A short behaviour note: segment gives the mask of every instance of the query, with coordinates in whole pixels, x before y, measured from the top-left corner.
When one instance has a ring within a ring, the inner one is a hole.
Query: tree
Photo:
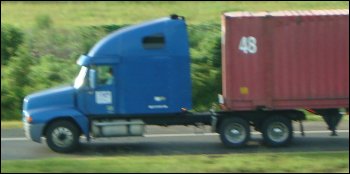
[[[22,46],[18,51],[14,57],[9,61],[7,66],[3,68],[3,73],[1,76],[1,119],[13,119],[20,118],[21,114],[22,104],[23,99],[25,95],[25,87],[30,85],[30,80],[27,75],[30,71],[30,66],[34,63],[34,59],[26,48]]]
[[[16,52],[19,47],[23,42],[23,33],[19,29],[7,24],[1,24],[1,65],[6,65],[10,59],[10,58],[14,56]]]
[[[192,74],[193,92],[193,96],[194,108],[198,110],[208,110],[212,104],[216,103],[217,99],[217,94],[221,94],[221,87],[222,89],[221,80],[221,42],[220,35],[216,34],[212,34],[203,38],[195,49],[191,49],[192,59]]]

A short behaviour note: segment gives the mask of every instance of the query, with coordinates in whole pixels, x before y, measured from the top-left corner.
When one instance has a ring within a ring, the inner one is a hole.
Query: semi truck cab
[[[76,81],[75,86],[77,93],[77,108],[83,113],[87,115],[123,115],[146,114],[173,113],[181,112],[181,108],[191,109],[191,93],[190,62],[188,40],[185,21],[177,18],[171,18],[167,17],[116,31],[103,39],[95,45],[87,55],[82,55],[77,62],[82,68]],[[109,84],[105,83],[108,77],[108,71],[112,70],[113,81]]]
[[[36,142],[40,142],[42,136],[53,136],[46,134],[53,124],[60,123],[59,125],[69,124],[77,129],[76,131],[89,137],[92,129],[95,136],[114,136],[142,134],[140,125],[145,124],[142,120],[134,118],[140,115],[159,116],[173,115],[192,108],[189,47],[187,32],[184,18],[175,15],[132,26],[113,32],[101,40],[85,55],[81,55],[77,62],[81,68],[75,80],[74,85],[51,89],[27,96],[24,100],[23,112],[26,135]],[[71,130],[57,128],[52,130],[54,135],[51,142],[52,146],[73,139]],[[139,127],[126,126],[121,129],[132,127],[132,130],[112,130],[111,125],[135,125]],[[65,148],[52,147],[58,151]],[[105,131],[102,127],[109,127]]]

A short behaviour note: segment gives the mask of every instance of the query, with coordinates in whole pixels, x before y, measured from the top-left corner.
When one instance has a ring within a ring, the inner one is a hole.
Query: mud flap
[[[328,126],[328,129],[332,131],[331,136],[337,136],[336,129],[343,115],[341,114],[340,113],[338,109],[317,109],[319,110],[314,110],[320,115],[321,115],[324,120]]]

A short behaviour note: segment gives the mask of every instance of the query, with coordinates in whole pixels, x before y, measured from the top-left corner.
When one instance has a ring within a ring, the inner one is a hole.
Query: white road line
[[[20,141],[29,140],[27,138],[23,137],[17,137],[15,138],[1,138],[1,141]]]
[[[192,133],[190,134],[154,134],[144,135],[144,137],[173,137],[190,136],[213,136],[220,135],[217,133]],[[304,131],[305,134],[312,134],[327,133],[331,133],[331,131]],[[337,130],[337,133],[349,133],[349,130]],[[251,134],[256,135],[260,135],[263,133],[257,132],[251,132]],[[302,133],[299,131],[292,131],[295,133]]]
[[[331,131],[303,131],[306,133],[331,133]],[[343,133],[349,133],[349,130],[336,130],[336,132]],[[302,133],[299,131],[292,131],[295,133]]]
[[[211,136],[220,135],[216,133],[192,133],[190,134],[147,134],[143,136],[146,137],[175,137],[190,136]]]
[[[148,138],[155,137],[180,137],[197,136],[216,136],[220,134],[216,133],[191,133],[189,134],[145,134],[144,137],[150,137]],[[1,141],[24,141],[28,140],[27,138],[23,137],[17,137],[15,138],[1,138]],[[327,133],[331,133],[331,131],[327,131],[323,130],[324,131],[304,131],[306,135],[307,134],[314,134]],[[337,130],[337,133],[349,133],[349,130]],[[259,132],[251,132],[251,134],[256,135],[261,135],[261,133]],[[294,131],[294,133],[302,133],[299,131]]]

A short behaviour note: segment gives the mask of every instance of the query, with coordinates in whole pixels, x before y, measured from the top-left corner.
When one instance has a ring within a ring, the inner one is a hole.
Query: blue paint
[[[189,51],[189,46],[185,21],[166,17],[118,30],[110,34],[97,43],[89,52],[87,55],[83,55],[77,60],[77,64],[91,69],[101,66],[109,66],[113,68],[113,83],[106,85],[97,85],[94,90],[88,85],[89,74],[82,73],[82,78],[85,74],[85,83],[80,87],[75,88],[70,86],[52,89],[29,95],[24,99],[23,112],[23,117],[31,116],[33,120],[32,124],[44,124],[54,119],[68,117],[73,118],[85,135],[89,135],[89,122],[88,117],[92,115],[97,115],[115,117],[137,114],[170,114],[182,112],[182,108],[192,109],[191,96],[190,62]]]
[[[181,112],[181,108],[191,109],[191,90],[190,67],[189,49],[186,25],[183,20],[174,20],[167,18],[160,19],[125,28],[112,33],[97,43],[90,51],[87,56],[83,56],[78,60],[78,64],[87,66],[92,65],[104,65],[108,64],[113,65],[115,81],[115,84],[109,88],[97,89],[102,91],[107,90],[111,90],[113,94],[113,102],[114,112],[110,114],[139,114],[162,113],[172,113]],[[160,49],[145,49],[143,43],[144,37],[158,35],[164,36],[164,46]],[[94,112],[89,112],[86,114],[100,114],[104,113],[109,114],[105,109],[99,108],[101,106],[91,104],[93,98],[87,95],[85,101],[89,103],[89,108],[93,108]],[[161,97],[165,100],[155,100],[156,97]]]
[[[64,87],[54,88],[40,92],[32,94],[28,96],[24,99],[23,110],[23,117],[30,116],[32,117],[33,121],[31,124],[42,124],[47,123],[54,119],[66,117],[72,118],[78,125],[85,135],[88,135],[89,130],[88,127],[88,118],[76,108],[74,101],[74,97],[75,89],[69,85]]]

